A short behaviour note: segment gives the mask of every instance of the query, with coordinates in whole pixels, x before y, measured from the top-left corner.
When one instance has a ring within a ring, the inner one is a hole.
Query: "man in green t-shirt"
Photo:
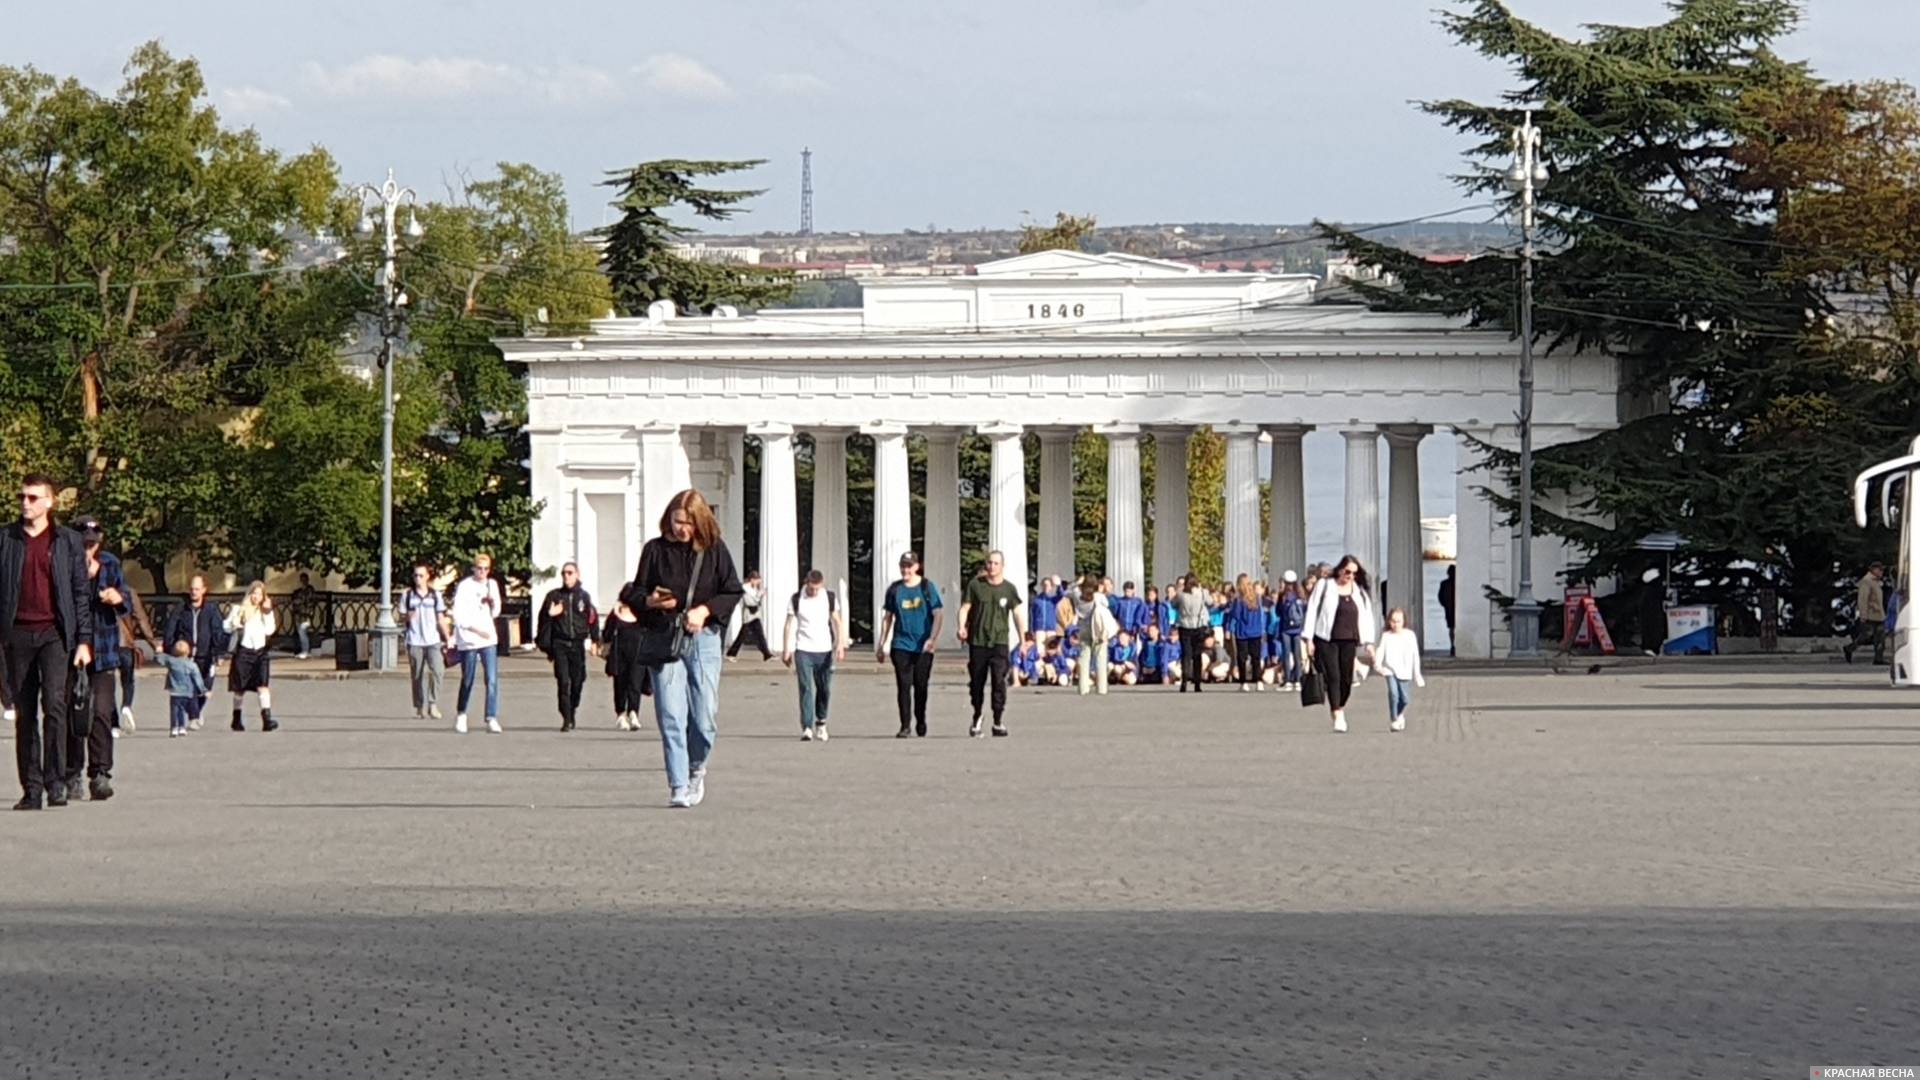
[[[961,607],[959,637],[969,648],[968,664],[972,719],[969,735],[976,738],[982,735],[983,692],[991,679],[992,732],[997,738],[1009,735],[1004,719],[1009,663],[1009,643],[1027,632],[1026,610],[1016,586],[1004,579],[1004,555],[998,550],[989,552],[982,575],[967,584]],[[1017,634],[1009,630],[1009,619],[1017,626]]]

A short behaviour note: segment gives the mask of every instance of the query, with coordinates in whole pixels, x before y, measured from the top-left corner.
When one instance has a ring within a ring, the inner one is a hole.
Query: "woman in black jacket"
[[[638,731],[641,724],[639,713],[642,697],[650,692],[648,669],[637,660],[640,642],[638,617],[624,602],[618,603],[602,624],[601,643],[606,662],[605,672],[613,680],[613,697],[617,728],[621,731]]]
[[[733,559],[722,538],[710,505],[696,489],[686,489],[672,497],[660,521],[660,535],[644,545],[635,578],[623,590],[620,600],[641,616],[640,626],[655,631],[668,629],[678,619],[687,633],[679,658],[648,667],[670,789],[670,807],[683,808],[698,805],[703,800],[708,761],[715,743],[719,677],[723,661],[722,636],[744,591]]]

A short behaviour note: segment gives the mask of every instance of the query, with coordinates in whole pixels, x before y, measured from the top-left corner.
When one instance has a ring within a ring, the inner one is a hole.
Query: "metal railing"
[[[380,599],[377,594],[364,592],[324,592],[316,590],[307,611],[295,613],[292,593],[270,594],[276,615],[276,640],[292,640],[297,625],[296,614],[306,617],[314,642],[341,632],[371,632],[376,622]],[[166,620],[191,599],[187,595],[157,594],[138,597],[157,636],[164,633]],[[505,596],[502,615],[505,619],[522,622],[523,640],[530,640],[525,623],[532,607],[529,596]],[[216,605],[223,618],[245,598],[242,592],[208,593],[207,599]]]

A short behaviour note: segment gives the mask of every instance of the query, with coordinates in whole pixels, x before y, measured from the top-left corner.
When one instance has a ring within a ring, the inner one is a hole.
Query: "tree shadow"
[[[73,902],[10,911],[0,963],[0,1062],[13,1075],[518,1077],[607,1075],[770,1077],[1002,1076],[1092,1078],[1235,1075],[1485,1077],[1794,1076],[1813,1060],[1904,1061],[1919,1053],[1920,1005],[1901,991],[1920,959],[1912,911],[1623,910],[1567,914],[993,912],[688,913],[700,900],[661,891],[614,907],[541,909],[538,883],[491,888],[436,883],[361,885],[348,896],[387,911],[354,915],[146,908]],[[115,1018],[75,1038],[71,1019],[111,997]],[[473,914],[474,904],[536,909]]]

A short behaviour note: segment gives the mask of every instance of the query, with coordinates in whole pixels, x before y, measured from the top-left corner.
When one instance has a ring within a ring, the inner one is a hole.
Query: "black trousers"
[[[43,795],[49,784],[63,782],[65,767],[69,666],[70,658],[56,629],[32,632],[12,628],[7,635],[7,675],[9,691],[16,710],[15,732],[17,773],[24,795]]]
[[[1001,724],[1004,713],[1008,681],[1009,654],[1006,646],[970,646],[968,662],[970,700],[975,720],[981,716],[985,692],[991,683],[990,696],[993,722],[997,725]]]
[[[930,677],[934,658],[932,654],[922,651],[907,651],[896,649],[889,654],[895,675],[899,721],[902,727],[916,721],[921,731],[925,730]]]
[[[1193,628],[1181,627],[1179,631],[1181,651],[1181,685],[1183,690],[1190,683],[1196,692],[1200,691],[1205,667],[1209,666],[1203,643],[1208,632],[1207,628]]]
[[[554,638],[552,645],[551,657],[557,688],[557,703],[560,716],[567,721],[575,721],[586,678],[586,659],[583,641]]]
[[[114,742],[111,732],[117,721],[115,696],[118,668],[109,671],[89,673],[91,708],[91,723],[85,731],[76,730],[69,724],[65,762],[65,776],[70,783],[77,782],[84,776],[90,779],[101,776],[111,777],[114,761]]]
[[[1244,684],[1259,683],[1261,671],[1260,657],[1264,640],[1260,638],[1236,638],[1234,644],[1235,663],[1238,667],[1240,682]]]
[[[136,648],[131,642],[120,655],[119,675],[120,689],[120,705],[129,708],[133,705],[135,696]]]
[[[751,639],[762,654],[763,660],[772,657],[764,632],[763,619],[755,618],[743,623],[743,627],[726,654],[730,657],[737,656],[743,643]]]
[[[1343,709],[1349,700],[1354,680],[1355,663],[1359,646],[1358,641],[1334,641],[1315,639],[1314,665],[1321,678],[1327,704],[1331,712]]]

